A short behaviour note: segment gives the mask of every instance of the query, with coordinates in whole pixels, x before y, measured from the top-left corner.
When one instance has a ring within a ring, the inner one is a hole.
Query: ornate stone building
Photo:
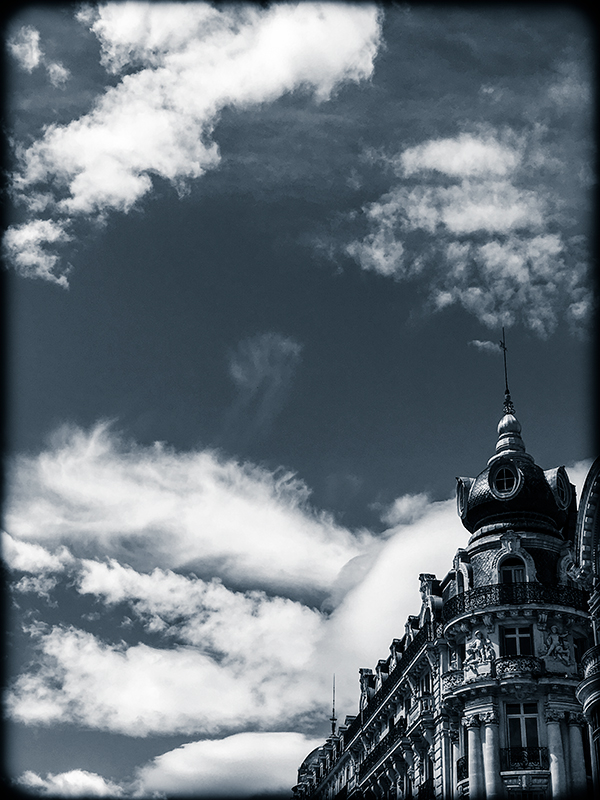
[[[600,751],[600,571],[596,506],[600,484],[600,460],[591,468],[577,514],[575,491],[563,466],[543,471],[527,453],[507,388],[495,452],[477,478],[457,478],[457,509],[470,537],[465,548],[457,551],[450,571],[441,581],[431,574],[420,574],[422,604],[419,614],[408,618],[403,635],[391,643],[389,656],[379,661],[374,669],[360,669],[360,710],[305,759],[299,770],[294,797],[339,800],[350,798],[418,798],[535,800],[592,796],[592,774],[597,782]]]

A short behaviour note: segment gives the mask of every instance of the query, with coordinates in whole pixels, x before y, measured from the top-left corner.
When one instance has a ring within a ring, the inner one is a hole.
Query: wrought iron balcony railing
[[[511,605],[549,604],[569,607],[584,611],[588,610],[587,593],[575,587],[564,585],[548,586],[535,582],[524,582],[511,584],[492,584],[478,587],[452,597],[444,604],[443,613],[443,620],[447,622],[466,613],[484,610],[494,606]]]
[[[501,748],[500,753],[501,767],[501,771],[549,769],[549,759],[548,748],[544,747],[514,747],[512,748]]]

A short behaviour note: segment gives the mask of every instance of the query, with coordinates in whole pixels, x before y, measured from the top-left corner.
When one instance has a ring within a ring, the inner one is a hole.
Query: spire
[[[336,725],[337,719],[335,715],[335,672],[333,675],[333,696],[332,711],[332,715],[330,719],[331,723],[332,732],[332,736],[336,736]]]
[[[507,349],[505,341],[505,330],[503,325],[502,330],[502,340],[498,343],[503,352],[505,387],[505,395],[503,407],[504,413],[506,415],[510,414],[514,415],[515,411],[512,401],[508,384],[507,365],[507,356],[506,358]]]
[[[533,458],[526,451],[524,443],[521,437],[521,426],[515,415],[515,409],[509,389],[507,369],[507,349],[505,339],[505,332],[503,326],[502,331],[502,340],[498,343],[503,352],[505,387],[503,410],[504,414],[498,425],[498,439],[496,445],[496,454],[487,462],[490,463],[500,456],[511,454],[519,454],[529,459]]]

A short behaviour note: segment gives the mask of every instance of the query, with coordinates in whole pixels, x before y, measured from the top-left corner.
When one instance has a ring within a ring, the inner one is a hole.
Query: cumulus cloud
[[[202,576],[219,576],[229,583],[299,595],[325,592],[340,568],[368,545],[368,534],[353,534],[310,507],[308,487],[286,471],[269,472],[256,466],[229,461],[210,451],[177,453],[158,446],[145,448],[121,441],[104,423],[89,431],[65,428],[50,448],[35,457],[25,456],[16,459],[6,511],[6,529],[16,538],[52,546],[65,544],[78,556],[109,555],[142,570],[157,568],[194,569]]]
[[[54,86],[62,86],[70,76],[70,72],[60,63],[49,61],[45,56],[40,46],[40,32],[31,26],[26,25],[21,27],[16,34],[8,40],[8,49],[22,69],[30,73],[38,67],[43,65],[46,69],[49,79]]]
[[[31,26],[22,26],[16,34],[8,40],[8,49],[21,68],[28,72],[32,72],[41,63],[42,57],[42,51],[40,47],[40,35],[39,31]]]
[[[108,781],[98,774],[79,769],[57,774],[49,773],[44,778],[32,771],[25,771],[17,783],[26,791],[37,795],[48,795],[56,797],[121,797],[125,794],[123,788],[112,781]]]
[[[212,136],[220,111],[226,106],[240,107],[272,101],[293,90],[309,90],[319,102],[326,100],[341,82],[369,78],[380,41],[380,12],[373,6],[330,3],[274,4],[267,9],[248,5],[215,6],[201,3],[125,3],[86,8],[78,17],[99,38],[104,68],[121,79],[98,99],[91,112],[65,125],[50,124],[38,140],[17,150],[18,168],[12,178],[12,190],[33,216],[43,211],[45,224],[53,226],[42,230],[39,219],[30,219],[23,228],[38,223],[37,249],[25,248],[14,234],[6,257],[20,273],[65,284],[65,270],[54,251],[53,229],[65,230],[76,218],[103,220],[110,211],[126,212],[152,190],[154,176],[166,179],[179,191],[220,162],[218,147]],[[34,62],[34,35],[28,34],[29,64]],[[59,83],[65,75],[56,64],[51,77]]]
[[[421,280],[426,284],[430,309],[437,310],[459,304],[489,327],[509,326],[519,321],[543,337],[550,335],[563,316],[573,329],[579,329],[591,310],[591,293],[587,280],[587,256],[583,237],[565,234],[560,199],[538,174],[547,160],[536,134],[529,136],[484,128],[480,132],[430,140],[406,149],[388,160],[399,179],[389,192],[363,208],[368,234],[347,244],[346,251],[366,270],[372,270],[399,280]]]
[[[266,793],[289,792],[291,786],[295,783],[298,766],[313,749],[322,744],[322,740],[310,739],[298,733],[284,732],[280,733],[242,733],[220,740],[193,742],[155,758],[151,763],[139,770],[139,793],[146,796],[158,792],[176,795],[243,797]]]

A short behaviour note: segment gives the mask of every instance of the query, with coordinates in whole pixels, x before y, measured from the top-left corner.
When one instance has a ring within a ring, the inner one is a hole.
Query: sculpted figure
[[[545,655],[547,657],[552,657],[561,661],[566,665],[570,665],[570,656],[569,649],[565,641],[567,637],[567,634],[560,634],[558,630],[557,626],[552,626],[550,631],[545,640],[547,648]]]
[[[479,666],[483,664],[488,664],[495,659],[495,653],[491,641],[480,631],[476,631],[472,640],[466,647],[466,656],[464,660],[463,667],[467,670],[471,670],[477,675],[479,675]]]

